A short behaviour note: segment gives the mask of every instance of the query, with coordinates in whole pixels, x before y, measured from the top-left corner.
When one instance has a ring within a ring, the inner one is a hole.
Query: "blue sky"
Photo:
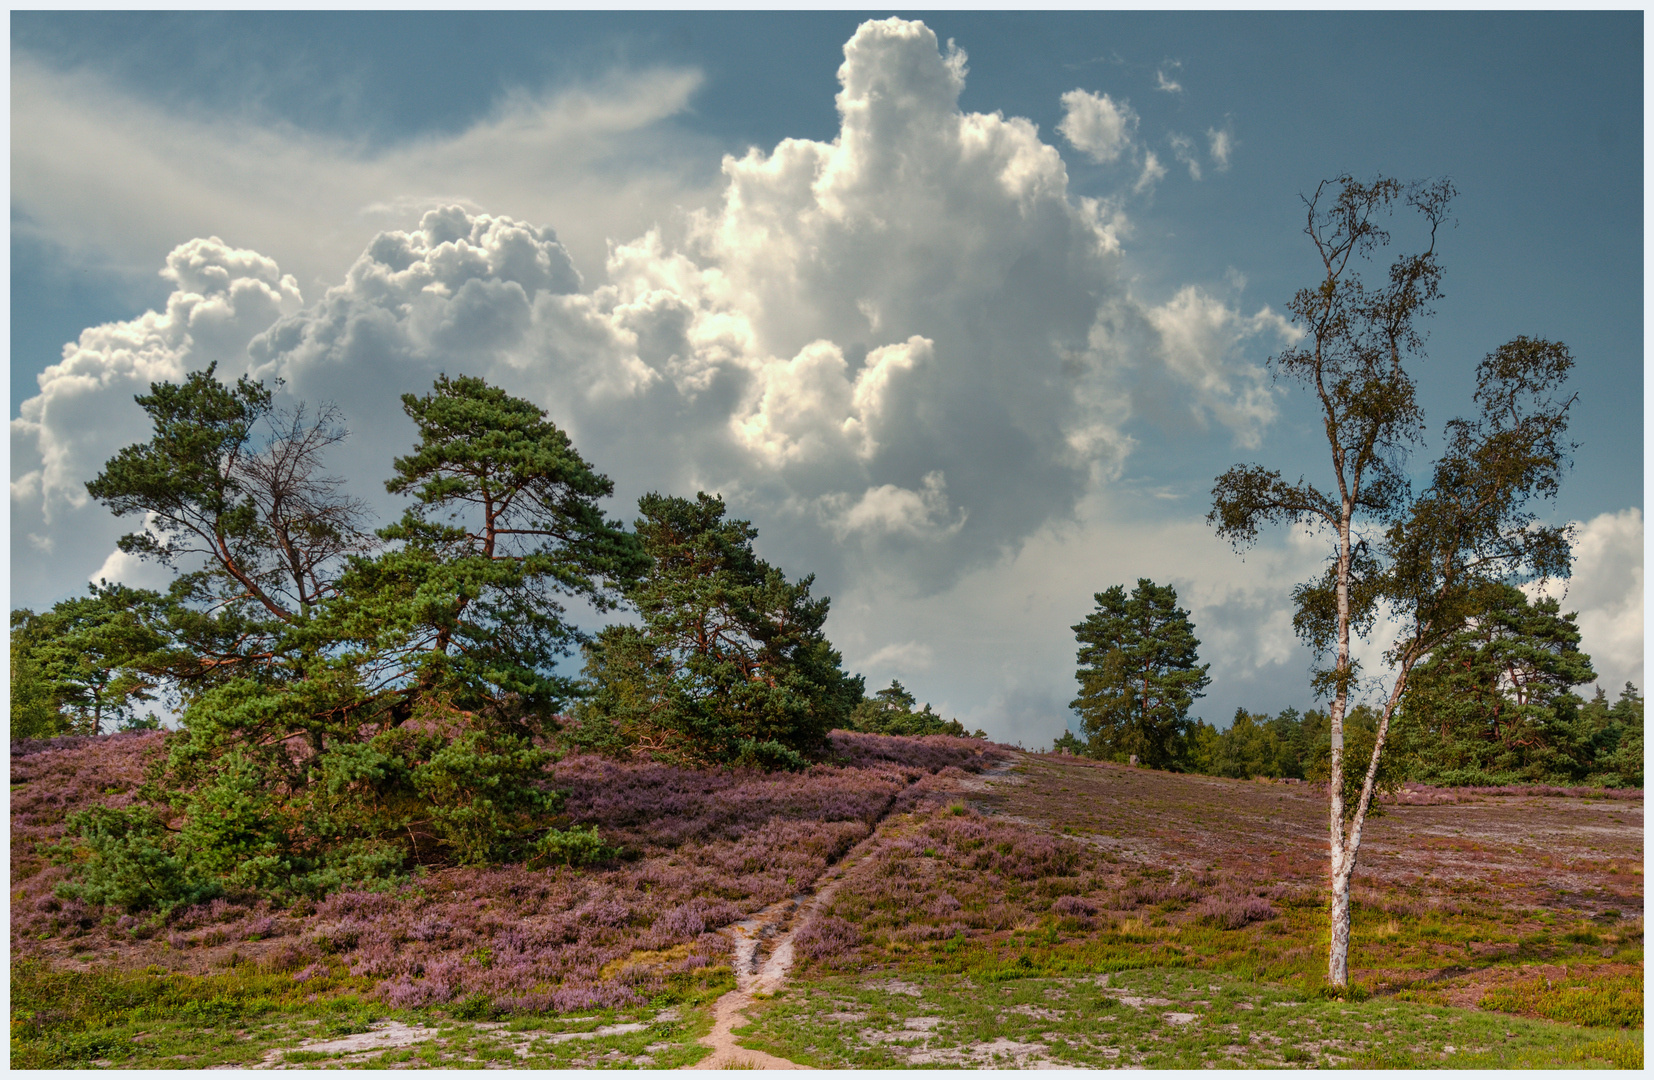
[[[872,684],[898,677],[946,711],[1031,745],[1050,739],[1072,693],[1072,636],[1093,592],[1143,575],[1178,583],[1214,666],[1206,716],[1307,703],[1306,658],[1282,638],[1283,590],[1315,564],[1312,553],[1278,537],[1241,563],[1201,533],[1210,479],[1234,461],[1318,463],[1314,420],[1302,399],[1257,381],[1258,366],[1283,340],[1269,317],[1313,272],[1298,195],[1333,173],[1450,176],[1460,192],[1421,392],[1433,428],[1465,406],[1475,360],[1518,333],[1564,340],[1577,357],[1576,466],[1552,515],[1589,527],[1571,597],[1608,683],[1641,676],[1642,332],[1642,14],[920,13],[933,38],[864,53],[870,85],[923,97],[921,121],[1000,113],[993,148],[1043,169],[1015,214],[982,190],[955,145],[872,132],[855,169],[896,153],[907,194],[853,187],[795,213],[924,216],[890,226],[888,246],[819,222],[817,263],[788,265],[729,194],[737,180],[778,207],[799,194],[763,168],[786,139],[828,144],[841,135],[838,73],[859,26],[889,13],[448,14],[13,13],[12,417],[40,392],[36,379],[85,328],[162,313],[180,281],[156,275],[176,247],[207,236],[276,264],[264,308],[239,308],[222,340],[168,338],[166,363],[257,364],[348,408],[365,461],[387,460],[399,443],[392,399],[453,358],[423,338],[384,356],[286,352],[257,336],[280,318],[301,329],[361,308],[346,273],[381,232],[420,233],[422,213],[445,205],[554,230],[579,278],[580,325],[633,334],[641,280],[712,317],[749,316],[746,358],[677,368],[635,352],[575,355],[569,301],[536,300],[525,335],[468,358],[545,404],[620,487],[615,513],[648,488],[715,484],[761,529],[760,549],[794,574],[815,570],[836,604],[830,633]],[[90,424],[117,439],[138,375],[124,368],[97,389],[51,399],[13,435],[13,604],[49,604],[105,569],[118,527],[64,493],[107,449],[83,433]],[[900,432],[857,412],[861,443],[830,447],[809,409],[864,409],[849,384],[882,362],[891,379],[937,379]],[[1092,155],[1061,131],[1076,89],[1124,120],[1116,141]],[[776,274],[818,290],[820,311],[784,313]],[[503,332],[511,313],[484,306],[465,347]],[[1101,255],[1061,247],[1095,225],[1117,246]],[[703,273],[716,265],[750,282],[743,302]],[[115,363],[109,344],[82,338],[78,364]],[[1090,373],[1066,384],[1056,358],[1079,350]],[[1099,346],[1094,317],[1117,308],[1125,321]],[[608,252],[649,235],[657,246],[617,264]],[[643,416],[673,438],[652,448],[632,427]],[[883,281],[879,295],[854,296],[858,279]],[[753,149],[753,171],[723,167]],[[950,38],[969,60],[946,67]],[[689,335],[710,349],[711,321]],[[695,285],[667,270],[692,263]]]

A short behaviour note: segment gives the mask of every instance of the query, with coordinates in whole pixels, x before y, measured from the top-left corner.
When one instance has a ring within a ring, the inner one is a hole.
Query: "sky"
[[[397,396],[425,391],[438,373],[479,375],[541,405],[617,488],[609,513],[630,520],[642,493],[715,491],[758,529],[758,554],[833,598],[827,633],[872,691],[892,680],[992,738],[1043,746],[1073,720],[1075,625],[1105,588],[1146,578],[1174,585],[1195,626],[1212,682],[1194,712],[1222,726],[1235,711],[1310,707],[1309,655],[1292,635],[1290,589],[1323,565],[1326,538],[1281,530],[1238,556],[1205,524],[1213,478],[1240,461],[1325,479],[1327,453],[1306,395],[1271,379],[1267,359],[1295,339],[1283,305],[1316,275],[1302,197],[1336,174],[1451,179],[1460,194],[1440,246],[1446,275],[1417,382],[1431,432],[1469,408],[1475,363],[1519,333],[1566,342],[1575,357],[1574,466],[1544,520],[1578,523],[1575,572],[1565,591],[1605,689],[1643,680],[1642,13],[403,13],[14,12],[11,17],[11,605],[48,606],[101,577],[155,587],[166,574],[114,549],[139,522],[115,520],[83,490],[106,459],[148,433],[132,395],[206,366],[280,383],[282,401],[335,402],[353,433],[332,467],[387,520],[401,513],[382,483],[414,437]],[[1398,218],[1397,248],[1418,235]]]

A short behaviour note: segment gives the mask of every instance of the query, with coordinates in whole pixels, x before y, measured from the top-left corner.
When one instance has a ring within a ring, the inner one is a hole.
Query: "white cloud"
[[[1209,153],[1219,172],[1227,171],[1234,146],[1233,133],[1226,128],[1222,130],[1214,129],[1208,129]]]
[[[385,145],[323,135],[243,117],[171,113],[109,83],[94,69],[54,70],[22,49],[12,57],[11,180],[15,231],[139,278],[184,237],[217,235],[277,258],[305,289],[336,280],[359,252],[363,236],[438,206],[504,207],[529,220],[556,220],[580,261],[600,271],[609,237],[639,235],[679,206],[709,197],[715,174],[704,166],[707,144],[675,132],[669,120],[686,108],[703,77],[695,70],[619,71],[589,84],[546,95],[509,94],[486,116],[458,133],[426,136]]]
[[[541,404],[618,488],[613,512],[624,517],[643,491],[718,491],[761,527],[760,552],[794,574],[814,570],[835,600],[832,635],[849,655],[876,655],[892,641],[931,642],[953,676],[963,662],[1001,681],[974,699],[1067,676],[1066,644],[1030,627],[1054,611],[1058,640],[1078,615],[1063,606],[1123,576],[1176,574],[1174,556],[1210,546],[1184,538],[1129,575],[1118,572],[1123,532],[1110,532],[1114,563],[1055,540],[1133,451],[1132,426],[1145,416],[1188,433],[1192,416],[1246,445],[1269,423],[1274,405],[1252,361],[1284,327],[1266,311],[1249,317],[1196,288],[1154,306],[1131,294],[1119,239],[1130,231],[1118,197],[1075,198],[1060,154],[1027,119],[960,110],[966,58],[918,22],[865,22],[846,46],[837,101],[843,125],[833,141],[793,139],[722,160],[722,191],[682,217],[623,233],[592,263],[550,228],[478,205],[509,205],[511,191],[454,165],[445,173],[462,202],[427,209],[392,198],[409,185],[385,177],[387,158],[339,153],[360,204],[382,197],[399,221],[358,245],[353,260],[304,306],[286,263],[214,240],[182,245],[167,262],[175,292],[162,310],[85,333],[14,424],[13,588],[51,597],[123,562],[109,560],[114,536],[133,527],[84,504],[83,484],[118,447],[147,436],[131,394],[218,360],[221,375],[284,379],[283,395],[338,403],[354,432],[337,470],[351,475],[358,494],[390,512],[380,481],[414,436],[397,395],[426,390],[436,372],[476,374]],[[144,113],[163,150],[121,143],[146,170],[164,164],[188,193],[219,186],[253,135]],[[466,147],[518,148],[513,169],[528,161],[531,131],[579,131],[526,106],[421,150],[437,166]],[[688,90],[663,84],[622,97],[593,139],[629,138],[678,107]],[[318,161],[315,140],[295,134],[271,144],[273,174],[293,178],[297,161]],[[185,133],[197,140],[209,182],[177,177]],[[639,190],[624,180],[594,200],[599,210]],[[169,195],[161,220],[176,222],[187,197]],[[97,233],[96,222],[77,222],[66,237]],[[950,688],[932,699],[969,700],[970,691]],[[1216,581],[1233,575],[1202,554]],[[1147,183],[1165,171],[1147,154]],[[1266,671],[1282,650],[1259,652]]]
[[[841,541],[853,534],[875,537],[890,534],[929,539],[949,537],[963,529],[969,510],[961,509],[956,516],[950,513],[944,472],[938,470],[925,474],[920,490],[911,490],[888,484],[868,488],[852,505],[847,495],[828,496],[821,501],[830,530]]]
[[[1168,78],[1164,67],[1156,70],[1156,90],[1172,93],[1181,93],[1183,88],[1180,83]],[[1176,67],[1182,65],[1174,63],[1168,66]]]
[[[883,646],[859,661],[854,665],[861,670],[895,673],[894,677],[900,679],[903,673],[929,670],[934,662],[934,651],[929,645],[919,641],[906,641]],[[883,688],[870,679],[868,685],[869,691]]]
[[[1057,127],[1070,144],[1099,163],[1109,163],[1118,160],[1131,143],[1138,121],[1137,115],[1124,101],[1117,103],[1106,94],[1098,95],[1078,88],[1061,95],[1064,114]]]
[[[1288,343],[1297,340],[1302,333],[1266,307],[1248,319],[1197,287],[1183,287],[1170,301],[1147,312],[1150,321],[1158,331],[1165,371],[1173,377],[1173,388],[1169,393],[1186,397],[1189,416],[1204,424],[1209,415],[1233,432],[1238,446],[1257,447],[1263,430],[1276,416],[1275,395],[1266,371],[1239,355],[1238,345],[1261,336]]]
[[[91,504],[84,486],[120,446],[147,436],[147,420],[132,401],[155,381],[174,380],[217,361],[231,376],[245,369],[245,344],[281,315],[297,310],[303,300],[291,276],[282,274],[274,262],[254,252],[231,247],[215,237],[182,244],[171,252],[161,273],[175,288],[165,307],[132,320],[88,328],[38,377],[39,393],[21,404],[19,417],[11,420],[13,587],[20,594],[52,595],[78,586],[109,551],[117,537],[135,526],[115,521],[99,506]]]
[[[1530,595],[1543,593],[1558,597],[1564,611],[1577,611],[1582,650],[1590,655],[1601,685],[1612,700],[1627,681],[1644,690],[1644,529],[1641,509],[1633,507],[1614,513],[1604,513],[1588,521],[1575,523],[1574,565],[1571,578],[1563,582],[1551,582],[1543,589],[1529,588]]]
[[[1166,175],[1166,170],[1152,151],[1145,151],[1143,168],[1133,188],[1134,193],[1141,194],[1151,190],[1155,184]]]
[[[1202,180],[1202,173],[1199,162],[1195,155],[1193,142],[1188,136],[1173,132],[1168,135],[1168,142],[1172,148],[1174,157],[1188,168],[1191,179],[1197,181]]]

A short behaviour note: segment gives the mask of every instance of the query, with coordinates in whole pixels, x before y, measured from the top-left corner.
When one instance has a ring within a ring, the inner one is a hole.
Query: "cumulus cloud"
[[[950,515],[944,473],[938,470],[925,474],[920,490],[911,490],[888,484],[868,488],[852,505],[847,495],[828,496],[822,500],[829,528],[840,541],[854,534],[872,535],[895,534],[916,537],[936,538],[955,534],[964,526],[969,510],[962,509],[956,516]]]
[[[213,239],[180,245],[166,261],[173,292],[163,309],[81,335],[13,424],[14,589],[47,599],[96,571],[130,573],[109,551],[121,531],[79,488],[118,447],[147,436],[131,394],[217,360],[221,375],[281,379],[284,396],[339,404],[353,432],[341,470],[387,514],[391,503],[378,484],[414,436],[397,395],[425,390],[438,372],[477,374],[543,405],[589,459],[616,480],[619,516],[645,491],[717,491],[760,526],[759,551],[794,574],[812,570],[835,599],[833,635],[848,655],[875,657],[894,643],[931,642],[950,667],[977,655],[1002,688],[1064,677],[1066,645],[1037,636],[1038,651],[962,641],[995,622],[967,592],[1010,605],[1019,626],[1062,599],[1044,557],[1076,558],[1038,538],[1058,535],[1087,499],[1120,475],[1142,416],[1188,431],[1192,417],[1226,442],[1250,445],[1273,416],[1273,403],[1255,361],[1287,328],[1267,311],[1248,317],[1201,289],[1183,289],[1158,305],[1132,295],[1120,239],[1130,228],[1117,199],[1074,196],[1060,155],[1027,119],[960,110],[967,58],[920,23],[893,19],[864,23],[844,48],[834,140],[792,139],[721,160],[721,189],[698,210],[627,234],[591,264],[558,231],[515,214],[482,211],[472,188],[447,206],[387,208],[401,223],[379,231],[307,306],[286,264]],[[686,91],[657,87],[606,123],[617,129],[669,113]],[[495,117],[482,135],[454,135],[451,144],[488,148],[518,129]],[[1027,599],[984,584],[1008,565]],[[909,613],[944,612],[948,625],[910,623]],[[1082,596],[1107,585],[1090,560]],[[918,653],[889,653],[880,663],[920,665]],[[551,121],[529,109],[520,124],[540,130]],[[1059,632],[1084,612],[1056,615]],[[1150,154],[1144,177],[1164,175]]]
[[[1181,93],[1183,88],[1180,83],[1169,78],[1166,73],[1166,67],[1162,67],[1156,70],[1156,90],[1171,93]],[[1165,66],[1176,68],[1181,66],[1179,62],[1173,62]]]
[[[1106,94],[1096,94],[1078,88],[1061,95],[1064,114],[1057,129],[1074,147],[1100,163],[1108,163],[1119,159],[1129,146],[1138,123],[1138,116],[1124,101],[1117,103]]]
[[[245,369],[245,345],[278,318],[299,308],[303,300],[294,280],[268,258],[213,237],[188,242],[172,250],[160,275],[174,286],[166,307],[131,320],[89,328],[63,349],[61,360],[38,376],[39,393],[21,404],[19,417],[11,421],[13,588],[25,594],[46,585],[45,596],[78,586],[78,582],[131,568],[103,562],[116,537],[136,526],[117,522],[90,501],[84,486],[118,447],[147,435],[147,420],[131,401],[154,381],[181,379],[187,372],[220,362],[231,376]]]
[[[1585,522],[1576,522],[1573,574],[1566,582],[1550,582],[1543,588],[1529,588],[1531,594],[1545,593],[1559,598],[1564,611],[1577,611],[1582,649],[1591,656],[1599,684],[1613,699],[1627,681],[1644,690],[1644,542],[1642,510],[1634,507],[1614,513],[1605,513]]]
[[[1241,356],[1239,345],[1254,339],[1295,342],[1302,333],[1266,307],[1248,319],[1197,287],[1183,287],[1169,302],[1149,310],[1148,317],[1158,333],[1164,368],[1187,401],[1190,416],[1204,424],[1209,416],[1233,432],[1238,446],[1257,447],[1263,430],[1275,417],[1275,394],[1265,371]]]

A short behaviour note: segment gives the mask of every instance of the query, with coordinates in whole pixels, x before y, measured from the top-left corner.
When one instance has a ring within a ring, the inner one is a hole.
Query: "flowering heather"
[[[1202,924],[1228,930],[1238,929],[1250,923],[1274,918],[1278,913],[1266,898],[1242,893],[1209,897],[1194,909],[1196,920]]]
[[[1594,798],[1628,801],[1643,801],[1643,791],[1639,788],[1567,787],[1549,785],[1523,785],[1439,787],[1409,781],[1386,800],[1403,805],[1433,805],[1463,803],[1490,797],[1539,797]]]
[[[815,913],[795,938],[796,953],[806,960],[840,966],[856,962],[851,952],[860,941],[880,949],[895,943],[935,941],[1034,925],[1045,910],[1054,909],[1054,898],[1069,898],[1103,887],[1096,873],[1103,861],[1085,847],[1019,823],[982,816],[959,808],[932,809],[915,815],[909,826],[884,836],[860,858],[830,901]]]
[[[133,804],[147,764],[159,757],[166,734],[152,731],[94,737],[65,737],[50,739],[13,741],[11,764],[11,877],[14,895],[14,912],[21,905],[42,914],[56,914],[68,909],[51,896],[52,889],[67,876],[66,870],[49,866],[42,846],[61,840],[64,820],[70,812],[96,805],[121,807]],[[18,891],[19,886],[36,878],[41,888]]]
[[[162,749],[164,732],[13,746],[13,853],[12,951],[63,961],[71,953],[105,953],[97,960],[198,971],[246,961],[304,982],[323,974],[349,974],[372,981],[380,998],[393,1007],[435,1004],[484,996],[505,1011],[567,1011],[636,1004],[728,962],[729,945],[717,930],[784,897],[801,893],[891,811],[936,802],[948,779],[982,770],[994,749],[982,740],[930,737],[918,739],[834,732],[829,760],[800,773],[690,769],[577,755],[549,767],[553,785],[569,794],[563,810],[575,823],[596,825],[606,842],[625,848],[624,858],[598,868],[529,870],[520,865],[438,870],[377,891],[349,889],[279,910],[260,897],[234,894],[159,916],[116,914],[53,895],[68,869],[50,865],[39,848],[60,839],[66,814],[94,803],[129,804],[148,760]],[[1031,874],[1062,861],[1053,849],[986,852],[986,862],[1011,873]],[[854,938],[823,936],[817,948],[849,947]]]
[[[836,916],[826,916],[811,921],[796,934],[793,940],[796,955],[810,960],[819,961],[844,955],[860,943],[862,937],[856,927],[847,921]]]

